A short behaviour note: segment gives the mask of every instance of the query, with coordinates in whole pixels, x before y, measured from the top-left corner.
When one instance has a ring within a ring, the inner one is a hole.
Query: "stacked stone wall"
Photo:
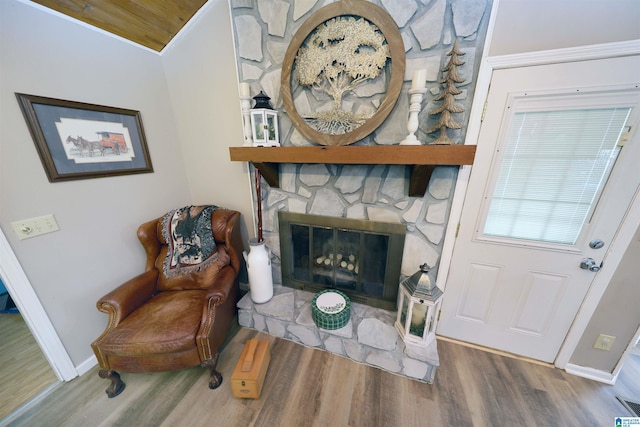
[[[281,210],[303,213],[407,224],[407,233],[403,255],[402,276],[412,275],[423,262],[436,268],[441,254],[458,167],[446,166],[436,168],[424,197],[407,197],[409,167],[391,165],[282,164],[280,171],[280,189],[263,185],[263,234],[273,254],[274,282],[281,283],[280,258],[277,212]],[[424,132],[433,126],[437,118],[428,114],[439,104],[433,100],[441,91],[442,69],[447,61],[453,42],[457,39],[465,64],[457,69],[465,81],[457,87],[463,91],[455,99],[466,110],[454,117],[463,129],[448,134],[459,143],[463,143],[491,7],[491,0],[377,0],[372,2],[385,9],[397,24],[403,39],[406,55],[406,68],[403,88],[393,111],[378,129],[354,145],[395,145],[406,137],[409,101],[408,93],[414,69],[427,69],[427,92],[419,118],[419,129],[416,135],[422,143],[430,143],[438,134],[429,135]],[[271,97],[273,106],[279,111],[280,137],[283,146],[315,145],[303,137],[292,125],[283,107],[280,95],[280,78],[283,59],[292,36],[309,16],[332,1],[310,0],[230,0],[240,80],[249,82],[253,96],[262,90]],[[353,112],[376,107],[370,98],[384,90],[376,80],[367,86],[359,88],[357,96],[349,100]],[[307,97],[295,100],[297,110],[319,108],[315,99]]]

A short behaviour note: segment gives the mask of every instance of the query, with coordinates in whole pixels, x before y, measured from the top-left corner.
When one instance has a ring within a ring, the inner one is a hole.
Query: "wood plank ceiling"
[[[73,18],[154,50],[160,52],[206,2],[208,0],[180,0],[176,1],[162,0],[31,0],[34,2]]]

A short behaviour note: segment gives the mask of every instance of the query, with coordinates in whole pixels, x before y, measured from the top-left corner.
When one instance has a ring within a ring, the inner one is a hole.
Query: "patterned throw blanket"
[[[162,221],[162,233],[168,245],[168,252],[164,262],[164,272],[167,278],[179,275],[203,270],[213,263],[219,258],[211,226],[211,214],[218,207],[213,205],[206,206],[189,206],[167,212]]]

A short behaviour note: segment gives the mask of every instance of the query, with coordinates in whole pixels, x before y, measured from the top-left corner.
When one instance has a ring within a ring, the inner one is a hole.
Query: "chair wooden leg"
[[[110,399],[117,396],[125,389],[125,383],[121,380],[120,376],[116,371],[108,369],[104,370],[100,370],[99,373],[100,378],[107,379],[111,380],[111,384],[105,391]]]
[[[202,367],[207,367],[210,371],[209,389],[214,389],[218,388],[221,384],[223,380],[222,375],[216,370],[219,354],[217,351],[212,359],[206,360],[202,363]]]

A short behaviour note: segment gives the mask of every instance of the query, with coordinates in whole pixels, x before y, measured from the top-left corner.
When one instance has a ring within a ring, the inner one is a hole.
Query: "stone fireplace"
[[[283,232],[279,217],[310,218],[326,217],[345,220],[348,225],[355,219],[364,224],[364,229],[371,229],[374,222],[390,224],[392,229],[406,230],[403,242],[395,241],[391,249],[402,254],[399,270],[393,270],[395,292],[403,276],[415,273],[421,263],[437,263],[438,256],[435,248],[441,243],[447,211],[444,207],[452,189],[456,167],[440,167],[434,173],[426,195],[422,198],[406,198],[405,166],[336,166],[319,165],[283,165],[281,172],[281,189],[275,189],[263,184],[263,224],[264,236],[272,253],[272,264],[275,287],[273,299],[264,304],[254,304],[247,293],[238,304],[240,325],[327,351],[398,374],[428,383],[432,382],[439,362],[436,341],[424,349],[405,345],[394,326],[397,313],[395,300],[385,308],[375,307],[352,300],[351,319],[345,327],[337,330],[319,329],[312,320],[311,303],[315,289],[304,290],[282,285],[285,274],[281,264],[287,243],[281,237]],[[370,198],[386,200],[385,209],[363,201]],[[437,208],[428,208],[426,200],[440,200]],[[323,256],[328,257],[328,253],[308,258],[307,265]]]
[[[348,357],[354,360],[423,381],[431,382],[438,363],[436,344],[420,350],[406,347],[394,327],[396,311],[353,302],[351,320],[345,328],[333,331],[320,330],[312,321],[310,303],[314,293],[282,285],[284,272],[279,214],[283,212],[398,224],[406,229],[398,285],[402,278],[415,273],[423,262],[436,268],[442,251],[458,166],[438,166],[434,169],[425,194],[419,197],[409,196],[410,167],[394,164],[283,163],[278,168],[279,188],[262,185],[263,227],[264,237],[272,253],[273,280],[276,285],[273,299],[266,304],[254,305],[247,294],[238,305],[241,325]],[[353,146],[395,146],[407,136],[410,79],[415,69],[427,69],[427,91],[419,117],[418,139],[426,145],[438,135],[424,133],[434,125],[436,119],[428,113],[439,104],[433,100],[443,88],[438,79],[454,40],[458,40],[465,64],[457,69],[465,80],[455,101],[466,109],[455,118],[463,127],[450,135],[459,143],[463,142],[474,92],[476,75],[492,4],[484,0],[438,0],[427,2],[412,0],[371,0],[387,11],[398,25],[405,46],[406,60],[405,82],[394,109],[377,130]],[[281,69],[286,50],[296,31],[311,14],[332,1],[282,0],[231,0],[233,27],[236,44],[239,80],[250,84],[252,96],[262,90],[271,97],[272,105],[279,111],[280,139],[283,146],[300,147],[314,145],[295,129],[283,108],[280,92]],[[354,100],[352,111],[367,108],[381,89],[374,84],[363,89]],[[311,108],[315,99],[296,99],[296,105]]]
[[[282,163],[278,169],[279,188],[262,185],[264,239],[273,252],[274,282],[281,283],[282,274],[278,222],[279,211],[402,224],[407,227],[401,272],[405,277],[413,274],[424,262],[433,267],[437,266],[442,248],[454,184],[459,168],[455,166],[436,166],[425,195],[420,197],[408,197],[410,167],[394,164],[326,164],[307,161],[301,164]],[[405,81],[395,106],[385,121],[370,135],[351,145],[356,146],[395,146],[407,136],[410,81],[415,70],[426,69],[427,90],[419,116],[419,127],[416,135],[421,143],[428,144],[438,136],[424,132],[435,124],[437,118],[428,113],[440,104],[433,99],[443,90],[440,79],[454,40],[458,41],[464,63],[457,69],[464,82],[457,86],[461,91],[455,101],[466,111],[455,114],[455,120],[463,126],[449,135],[459,144],[463,142],[474,93],[477,73],[492,3],[485,0],[440,0],[425,2],[414,0],[371,0],[386,11],[396,23],[403,40],[406,54]],[[299,0],[230,0],[239,81],[250,83],[252,96],[262,91],[268,95],[279,114],[280,141],[283,147],[301,147],[315,145],[296,130],[284,109],[280,93],[282,69],[286,50],[300,26],[315,12],[333,1]],[[377,81],[361,88],[352,100],[352,111],[369,108],[384,89]],[[294,99],[298,109],[316,107],[315,99]]]

